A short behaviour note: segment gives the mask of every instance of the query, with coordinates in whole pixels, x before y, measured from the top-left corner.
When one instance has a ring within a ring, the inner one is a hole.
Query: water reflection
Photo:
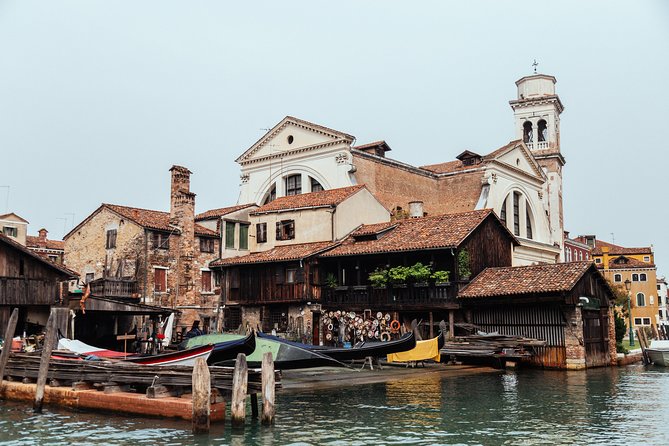
[[[404,381],[295,394],[278,394],[276,426],[264,428],[250,420],[241,432],[215,424],[209,435],[193,437],[189,431],[189,423],[172,420],[128,419],[120,416],[88,414],[48,408],[43,415],[34,415],[26,404],[0,402],[0,443],[8,445],[102,444],[160,444],[284,445],[447,444],[525,445],[544,444],[669,444],[669,438],[664,427],[669,409],[669,369],[636,366],[623,369],[598,369],[585,372],[567,372],[524,370],[443,378],[431,374]]]

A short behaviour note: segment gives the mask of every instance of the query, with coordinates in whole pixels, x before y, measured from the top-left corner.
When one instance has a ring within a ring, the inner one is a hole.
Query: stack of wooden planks
[[[184,366],[174,366],[170,367],[141,365],[119,362],[50,359],[49,363],[48,380],[70,385],[75,382],[100,383],[116,383],[121,385],[141,387],[141,388],[158,385],[187,388],[192,385],[192,367]],[[40,357],[35,355],[14,353],[10,356],[4,375],[19,380],[25,379],[34,381],[37,377],[40,364]],[[232,391],[233,368],[210,366],[211,386],[223,391]],[[261,382],[261,370],[248,369],[248,393],[260,393],[262,389]],[[276,371],[275,376],[276,388],[281,388],[280,372]]]
[[[532,347],[539,347],[547,345],[545,341],[531,338],[516,336],[493,334],[487,334],[485,335],[473,335],[458,337],[450,341],[446,342],[440,352],[443,355],[447,355],[463,357],[495,357],[500,355],[520,357],[527,356],[531,356]]]

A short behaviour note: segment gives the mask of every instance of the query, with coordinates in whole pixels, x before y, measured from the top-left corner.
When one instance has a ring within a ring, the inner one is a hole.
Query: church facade
[[[565,162],[560,150],[560,116],[563,106],[555,90],[556,78],[536,73],[517,81],[518,95],[510,104],[514,114],[516,139],[487,154],[464,151],[451,161],[427,166],[416,166],[389,158],[387,154],[391,149],[384,140],[356,146],[353,135],[289,116],[283,119],[236,160],[241,166],[239,203],[266,204],[281,197],[364,184],[388,211],[393,219],[492,209],[520,243],[514,248],[513,265],[559,262],[563,257],[562,170]]]

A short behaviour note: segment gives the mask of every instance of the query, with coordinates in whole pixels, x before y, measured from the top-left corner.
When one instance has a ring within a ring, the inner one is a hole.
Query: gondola
[[[328,366],[333,367],[347,366],[335,359],[325,355],[318,351],[310,350],[302,347],[264,338],[256,338],[256,346],[254,351],[247,356],[247,363],[250,368],[260,368],[262,363],[262,357],[265,352],[271,352],[273,355],[275,369],[280,370],[298,369]],[[189,339],[181,345],[185,347],[192,348],[197,346],[242,339],[244,336],[231,334],[211,334],[199,336]],[[222,361],[216,362],[217,365],[233,365],[235,361],[231,359]]]
[[[213,349],[207,360],[207,364],[211,365],[228,360],[234,360],[240,352],[248,356],[253,353],[256,348],[256,339],[255,334],[251,333],[244,338],[230,340],[213,344]]]

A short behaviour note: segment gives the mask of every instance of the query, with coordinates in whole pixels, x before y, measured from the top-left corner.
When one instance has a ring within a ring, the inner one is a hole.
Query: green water
[[[188,445],[194,444],[269,445],[361,445],[366,444],[385,445],[477,445],[593,444],[612,445],[642,444],[669,445],[669,368],[633,366],[618,369],[598,369],[585,372],[561,372],[526,370],[450,378],[427,376],[405,381],[314,392],[277,394],[277,425],[265,429],[249,420],[244,431],[234,432],[228,427],[214,427],[210,435],[194,437],[189,431],[189,423],[171,420],[129,419],[120,416],[80,413],[48,407],[43,415],[33,415],[26,404],[0,402],[0,444],[16,445],[117,444],[153,444]]]

